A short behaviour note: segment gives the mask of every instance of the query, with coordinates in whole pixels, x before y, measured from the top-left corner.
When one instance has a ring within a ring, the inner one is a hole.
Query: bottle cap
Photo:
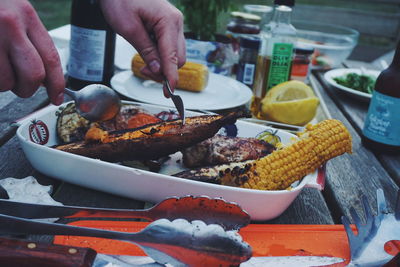
[[[241,37],[240,40],[240,47],[253,49],[257,49],[258,51],[260,44],[260,39],[255,37]]]
[[[295,48],[295,53],[298,54],[310,55],[314,52],[314,48],[310,47],[312,46],[300,45],[296,45]]]
[[[283,5],[287,6],[292,7],[295,5],[295,0],[274,0],[274,5]]]
[[[261,17],[257,15],[243,12],[235,11],[234,11],[230,13],[231,17],[236,18],[238,18],[246,20],[259,22],[261,19]]]

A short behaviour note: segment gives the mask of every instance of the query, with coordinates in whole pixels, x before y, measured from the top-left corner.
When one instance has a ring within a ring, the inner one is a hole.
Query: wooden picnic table
[[[325,189],[321,192],[314,189],[304,189],[293,203],[282,215],[272,220],[263,222],[269,224],[341,224],[341,215],[351,216],[349,210],[352,206],[362,215],[362,208],[360,204],[360,198],[362,194],[366,196],[376,212],[376,189],[382,188],[391,207],[394,205],[400,181],[400,157],[373,153],[361,145],[360,135],[367,109],[368,103],[359,101],[337,91],[325,82],[323,76],[324,71],[319,70],[312,73],[311,79],[314,89],[319,92],[331,117],[342,121],[349,130],[353,139],[353,155],[346,154],[330,160],[327,164]],[[12,126],[12,122],[48,104],[48,99],[44,89],[40,89],[34,96],[28,99],[21,99],[8,92],[0,93],[0,180],[9,177],[22,178],[32,175],[42,184],[53,186],[53,194],[54,199],[66,205],[73,205],[93,207],[122,208],[131,208],[136,209],[145,207],[146,203],[134,199],[130,199],[98,191],[67,183],[44,175],[34,170],[26,158],[15,135],[16,127]],[[348,67],[363,65],[368,68],[370,64],[359,62],[346,62]],[[259,203],[261,209],[269,209],[268,203]]]

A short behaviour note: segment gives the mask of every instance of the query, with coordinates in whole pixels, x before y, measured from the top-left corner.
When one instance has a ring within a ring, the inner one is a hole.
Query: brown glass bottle
[[[74,90],[78,90],[89,84],[98,83],[110,86],[110,80],[114,73],[114,60],[116,35],[104,18],[99,2],[96,0],[73,0],[71,8],[71,28],[70,51],[70,56],[67,68],[68,77],[67,82],[67,86]]]
[[[377,79],[374,91],[365,121],[362,137],[362,142],[364,146],[371,150],[383,153],[396,154],[400,154],[400,42],[399,42],[392,62],[387,69],[383,70]]]

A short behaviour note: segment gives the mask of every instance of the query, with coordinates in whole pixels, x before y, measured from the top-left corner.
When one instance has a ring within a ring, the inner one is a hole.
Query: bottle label
[[[243,83],[248,84],[246,85],[251,85],[253,84],[253,80],[255,71],[255,66],[254,64],[250,64],[246,63],[245,65],[244,63],[243,78]]]
[[[363,134],[368,138],[377,142],[389,145],[400,146],[400,98],[391,97],[380,93],[376,91],[374,91],[368,111],[366,119],[363,130]]]
[[[268,90],[272,87],[278,84],[289,80],[289,77],[291,68],[293,49],[293,44],[289,43],[275,43],[273,47],[271,60],[267,83],[266,90]]]
[[[74,78],[84,80],[97,82],[101,82],[103,78],[104,63],[106,39],[106,30],[93,30],[71,25],[70,57],[68,64],[68,75]]]

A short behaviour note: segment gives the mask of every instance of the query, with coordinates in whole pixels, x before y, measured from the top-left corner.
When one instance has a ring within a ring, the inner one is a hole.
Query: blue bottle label
[[[374,91],[368,111],[364,126],[363,133],[366,137],[377,142],[382,143],[389,145],[400,146],[400,98],[397,98],[385,95],[378,92]]]

